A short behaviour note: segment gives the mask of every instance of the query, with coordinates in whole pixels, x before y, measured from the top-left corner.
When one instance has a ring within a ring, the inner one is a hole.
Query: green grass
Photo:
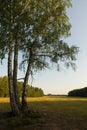
[[[74,98],[55,96],[57,97],[50,97],[44,96],[46,97],[36,98],[29,98],[27,99],[29,106],[30,109],[35,111],[35,112],[28,116],[23,118],[9,117],[8,117],[5,115],[3,115],[3,112],[7,112],[10,111],[10,106],[8,100],[8,99],[1,99],[0,106],[0,113],[2,113],[0,117],[0,130],[2,130],[6,128],[18,130],[22,130],[20,129],[26,130],[30,129],[31,130],[87,130],[87,98]]]

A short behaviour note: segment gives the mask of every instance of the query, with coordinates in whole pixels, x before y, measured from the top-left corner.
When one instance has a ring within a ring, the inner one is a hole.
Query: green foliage
[[[26,63],[31,64],[31,72],[32,70],[36,71],[44,69],[50,66],[49,62],[50,63],[55,63],[59,70],[59,64],[61,67],[61,61],[67,68],[70,66],[74,68],[75,65],[74,62],[76,59],[76,55],[78,52],[78,48],[75,46],[69,46],[67,42],[66,44],[63,39],[69,36],[70,36],[70,31],[71,25],[69,21],[69,19],[66,13],[66,9],[71,6],[71,0],[40,0],[42,1],[36,0],[24,0],[26,1],[21,0],[17,0],[5,1],[1,0],[0,9],[0,59],[3,59],[8,51],[10,41],[9,41],[11,36],[12,47],[14,52],[14,47],[17,41],[18,45],[18,52],[21,51],[22,53],[22,57],[20,63],[20,68],[24,68],[24,65],[26,65]]]
[[[70,36],[70,32],[71,24],[70,24],[68,16],[66,14],[66,8],[71,6],[71,4],[70,0],[67,1],[67,0],[58,1],[54,0],[45,0],[41,1],[35,0],[31,0],[29,4],[29,7],[26,8],[27,14],[29,16],[27,16],[23,13],[26,19],[26,21],[28,20],[28,24],[27,21],[25,24],[24,33],[26,34],[23,41],[25,41],[22,45],[21,43],[22,56],[23,60],[20,65],[20,69],[24,67],[26,63],[31,64],[31,71],[36,71],[44,69],[50,66],[51,64],[48,63],[53,63],[57,65],[57,66],[59,70],[59,66],[61,66],[61,62],[64,63],[65,67],[69,68],[68,67],[70,66],[75,69],[75,65],[74,61],[76,60],[76,55],[78,52],[78,47],[74,46],[69,46],[68,43],[64,42],[64,38]]]
[[[68,96],[81,97],[87,97],[87,87],[79,89],[77,89],[73,90],[68,93]]]
[[[36,88],[32,87],[31,88],[28,84],[27,89],[27,96],[30,97],[39,97],[44,95],[43,90],[40,88],[34,87]]]
[[[9,94],[8,89],[8,79],[5,75],[4,77],[0,77],[0,97],[8,97]]]
[[[14,51],[14,46],[17,41],[19,41],[19,45],[18,49],[22,52],[22,56],[23,60],[21,59],[20,69],[25,67],[23,66],[27,64],[25,63],[31,63],[31,70],[35,70],[36,71],[41,70],[46,68],[50,66],[49,62],[52,63],[56,63],[56,64],[59,69],[59,64],[62,65],[60,63],[63,62],[66,67],[72,66],[73,67],[76,65],[73,63],[76,59],[76,54],[78,53],[78,49],[75,45],[70,47],[67,43],[64,42],[64,38],[70,36],[70,31],[71,25],[69,21],[69,19],[66,13],[66,9],[71,6],[71,1],[69,0],[44,0],[40,1],[36,0],[24,0],[26,1],[21,0],[15,1],[16,0],[9,1],[5,1],[1,0],[0,11],[0,58],[3,59],[8,49],[8,46],[10,37],[10,33],[11,31],[13,48]],[[10,9],[10,5],[12,2],[12,10]],[[11,19],[12,21],[11,25],[9,24]],[[11,14],[13,16],[10,16],[10,12]],[[32,63],[30,62],[32,59]]]
[[[8,97],[9,96],[8,83],[8,77],[6,76],[2,77],[0,77],[0,97]],[[42,89],[40,88],[34,87],[30,87],[32,86],[27,85],[27,97],[40,97],[44,95],[44,93]],[[18,87],[19,94],[20,98],[22,94],[22,90],[23,82],[19,82],[17,83]]]

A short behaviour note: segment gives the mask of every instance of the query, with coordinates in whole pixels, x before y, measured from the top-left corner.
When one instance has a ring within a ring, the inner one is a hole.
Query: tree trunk
[[[18,43],[17,40],[14,46],[14,66],[13,75],[13,79],[14,93],[15,99],[19,109],[21,108],[19,95],[18,92],[17,80],[17,76],[18,62]]]
[[[30,76],[31,66],[31,65],[33,61],[33,49],[32,51],[33,46],[32,44],[30,51],[29,56],[28,64],[25,76],[23,86],[22,99],[22,111],[27,112],[28,112],[28,107],[26,99],[27,86],[29,77]]]
[[[19,115],[19,110],[15,100],[14,91],[13,87],[13,83],[12,70],[12,47],[10,46],[11,42],[9,45],[8,59],[8,77],[9,89],[10,103],[13,115],[14,114],[15,115]]]
[[[26,99],[26,94],[28,81],[29,77],[30,69],[30,64],[28,64],[28,65],[25,77],[23,85],[22,99],[22,111],[25,113],[29,112],[28,111],[28,107]]]
[[[12,13],[13,5],[13,0],[10,0],[10,16],[9,29],[10,31],[9,38],[8,53],[8,79],[9,89],[10,103],[12,111],[13,114],[18,116],[20,113],[17,105],[15,99],[14,93],[13,80],[12,64],[12,55],[13,41],[12,43],[13,39],[12,31],[13,19],[13,11]]]

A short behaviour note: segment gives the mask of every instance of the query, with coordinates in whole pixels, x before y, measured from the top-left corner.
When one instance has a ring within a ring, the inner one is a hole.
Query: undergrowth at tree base
[[[23,114],[23,115],[18,117],[13,115],[13,113],[11,112],[0,112],[0,122],[1,126],[0,124],[0,130],[7,129],[5,128],[12,129],[16,127],[19,127],[24,126],[31,125],[39,123],[43,123],[45,121],[42,119],[42,115],[37,111],[35,111],[29,110],[29,113],[25,114],[27,115]]]

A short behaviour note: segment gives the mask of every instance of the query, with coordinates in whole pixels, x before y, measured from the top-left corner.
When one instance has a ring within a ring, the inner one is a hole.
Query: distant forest
[[[2,77],[0,77],[0,97],[9,97],[8,83],[8,77],[6,76]],[[27,97],[40,97],[44,95],[44,93],[42,89],[37,87],[33,87],[29,85],[27,85]],[[22,90],[23,82],[19,82],[17,83],[18,87],[19,94],[20,98],[22,94]]]
[[[72,90],[73,91],[69,91],[68,96],[79,97],[87,97],[87,87],[84,87],[84,88]]]

